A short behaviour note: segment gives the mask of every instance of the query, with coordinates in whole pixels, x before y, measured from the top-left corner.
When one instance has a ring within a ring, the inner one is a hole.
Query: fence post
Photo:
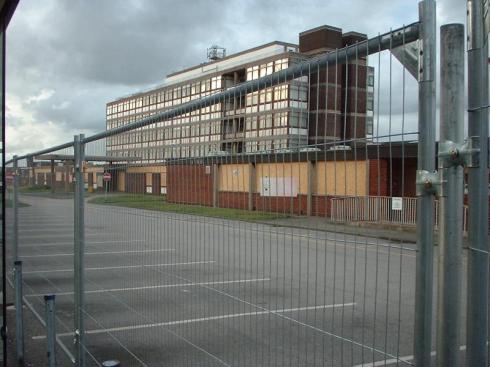
[[[74,167],[75,181],[74,204],[74,275],[74,280],[75,326],[75,346],[76,350],[75,355],[75,366],[80,367],[85,367],[85,349],[84,308],[84,174],[83,170],[84,154],[84,145],[81,141],[84,139],[84,135],[74,136]]]
[[[441,367],[455,367],[459,365],[460,345],[462,261],[463,179],[463,169],[460,154],[464,136],[464,26],[460,24],[450,24],[441,27],[441,90],[439,164],[442,189],[439,200],[440,209],[439,238],[437,329],[437,365]]]
[[[13,243],[12,242],[13,249],[13,254],[14,262],[18,260],[18,176],[17,178],[18,170],[18,165],[17,154],[13,158],[13,193],[12,198],[13,220],[13,229],[12,227],[13,233],[12,237]]]
[[[414,352],[415,366],[430,366],[431,356],[432,325],[433,285],[433,258],[434,236],[433,232],[434,214],[434,195],[427,190],[418,195],[417,216],[417,245],[415,311],[414,342]],[[419,3],[420,31],[419,72],[419,135],[417,168],[419,172],[424,171],[432,172],[435,168],[435,105],[436,87],[435,83],[436,43],[436,8],[434,0],[424,0]]]
[[[487,366],[488,362],[487,336],[488,332],[488,221],[488,78],[488,36],[484,29],[484,16],[483,1],[468,1],[468,138],[474,148],[480,151],[478,164],[471,165],[468,169],[468,199],[469,209],[468,227],[469,249],[468,253],[467,298],[467,339],[466,362],[467,366]]]
[[[54,194],[55,192],[55,184],[56,180],[55,173],[55,163],[54,159],[51,159],[50,162],[50,173],[51,177],[50,179],[50,183],[51,189],[50,187],[51,194]]]
[[[55,311],[55,295],[54,294],[50,295],[44,295],[45,305],[45,311],[47,339],[47,347],[48,367],[56,367],[56,334]]]
[[[15,295],[14,301],[15,303],[15,320],[16,336],[16,360],[18,366],[24,366],[24,348],[23,307],[23,303],[22,299],[23,295],[22,286],[22,261],[15,260],[14,265],[14,273]]]

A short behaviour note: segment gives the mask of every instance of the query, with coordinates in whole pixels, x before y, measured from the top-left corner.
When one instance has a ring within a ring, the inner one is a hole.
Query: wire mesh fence
[[[314,56],[292,49],[242,67],[184,81],[120,99],[107,105],[107,132],[86,138],[81,136],[61,150],[40,152],[18,162],[18,255],[12,249],[10,261],[22,260],[24,301],[33,312],[42,315],[45,294],[56,294],[56,339],[75,365],[100,365],[107,359],[119,360],[122,366],[344,366],[427,365],[419,362],[432,358],[432,319],[416,313],[432,309],[432,261],[433,231],[445,212],[434,201],[433,192],[420,191],[418,176],[436,162],[427,145],[435,151],[434,132],[423,125],[435,112],[435,81],[426,75],[434,72],[435,53],[430,47],[436,36],[427,29],[435,26],[433,0],[422,1],[420,22],[368,40],[365,35],[328,30],[340,37],[338,48]],[[423,64],[427,70],[412,70],[409,52],[420,38],[431,65]],[[461,232],[471,227],[471,216],[465,208]],[[416,91],[430,101],[417,102]],[[32,340],[44,340],[46,335],[36,335]],[[433,182],[424,176],[423,186]]]

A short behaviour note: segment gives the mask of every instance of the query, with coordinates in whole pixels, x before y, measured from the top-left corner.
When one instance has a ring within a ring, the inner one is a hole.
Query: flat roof
[[[307,30],[304,31],[299,34],[301,36],[311,33],[315,32],[322,29],[332,30],[337,32],[342,33],[342,29],[340,28],[328,25],[323,25],[321,26],[320,26]]]
[[[85,161],[92,161],[107,162],[105,161],[114,162],[119,162],[132,161],[141,160],[141,158],[133,157],[118,157],[98,155],[85,155]],[[53,160],[66,161],[74,161],[74,155],[58,154],[46,154],[44,155],[35,156],[34,159],[39,160],[49,161]]]
[[[282,50],[282,52],[266,53],[266,49],[276,45],[284,48],[293,47],[297,53],[299,45],[278,41],[268,43],[230,55],[220,59],[209,62],[199,64],[183,70],[176,72],[167,75],[167,80],[160,84],[150,86],[146,88],[130,94],[119,97],[105,104],[108,106],[119,103],[126,100],[140,96],[147,95],[159,90],[181,84],[192,80],[201,78],[214,73],[225,73],[233,70],[242,65],[246,65],[259,60],[266,59],[272,56],[286,54],[288,50]],[[249,59],[238,59],[249,54],[259,52],[264,49],[264,53],[260,53]],[[191,73],[204,68],[208,69],[199,74]],[[233,64],[233,58],[237,58],[238,64]],[[223,67],[221,70],[219,66]],[[190,75],[184,75],[188,73]]]
[[[218,63],[222,61],[231,59],[232,58],[241,56],[251,52],[257,51],[274,45],[278,45],[288,47],[293,47],[297,48],[299,45],[295,44],[279,41],[274,41],[248,49],[232,54],[226,56],[222,58],[208,62],[206,62],[175,72],[168,74],[167,77],[171,77],[191,71],[202,67],[207,66]]]

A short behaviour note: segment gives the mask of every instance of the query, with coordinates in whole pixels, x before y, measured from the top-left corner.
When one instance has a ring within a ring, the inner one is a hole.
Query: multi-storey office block
[[[372,91],[369,98],[366,86],[370,73],[363,55],[346,65],[334,65],[318,70],[314,70],[291,81],[245,95],[240,95],[230,99],[184,115],[133,131],[107,138],[107,155],[121,157],[137,157],[139,163],[162,163],[167,160],[191,157],[205,157],[231,153],[268,153],[301,148],[312,144],[323,149],[329,149],[329,142],[363,141],[370,130],[367,112],[366,102],[372,99]],[[322,26],[300,34],[299,46],[278,41],[270,43],[168,75],[164,84],[157,88],[118,99],[107,104],[107,129],[118,127],[187,102],[220,92],[244,82],[269,75],[322,52],[331,51],[364,40],[366,36],[353,32],[345,34],[338,28]]]

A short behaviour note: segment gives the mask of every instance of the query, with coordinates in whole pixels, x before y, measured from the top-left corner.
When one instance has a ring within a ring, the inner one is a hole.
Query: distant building
[[[314,144],[326,150],[333,141],[353,141],[364,142],[372,137],[374,70],[367,66],[363,54],[358,59],[345,64],[334,65],[320,70],[311,70],[310,75],[304,75],[284,84],[235,98],[176,118],[112,137],[107,138],[107,155],[119,157],[139,157],[138,163],[162,163],[169,159],[212,156],[229,153],[255,153],[287,150]],[[342,33],[341,29],[328,26],[323,26],[300,33],[298,45],[276,41],[225,57],[224,49],[214,46],[208,50],[209,62],[167,75],[164,86],[118,99],[107,104],[106,129],[112,129],[193,100],[223,91],[240,83],[266,76],[324,52],[334,50],[366,39],[366,35],[354,32]]]

